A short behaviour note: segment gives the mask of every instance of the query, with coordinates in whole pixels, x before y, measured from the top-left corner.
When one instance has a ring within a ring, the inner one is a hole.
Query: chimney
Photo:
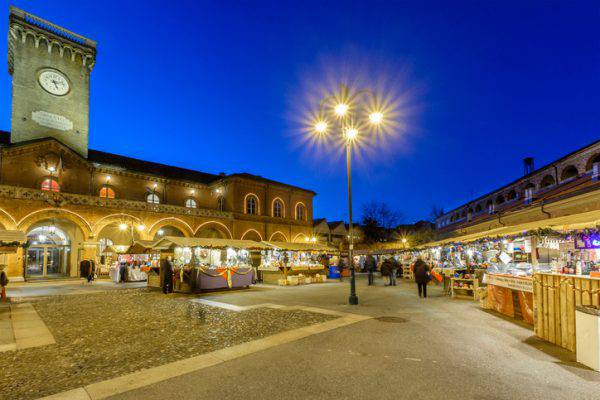
[[[527,157],[523,159],[524,171],[524,175],[527,175],[533,172],[534,168],[534,158],[532,157]]]

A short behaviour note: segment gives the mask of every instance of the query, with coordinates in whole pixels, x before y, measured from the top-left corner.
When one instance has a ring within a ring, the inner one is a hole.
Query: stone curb
[[[190,358],[173,362],[123,375],[112,379],[90,384],[86,386],[44,397],[38,400],[98,400],[157,383],[169,379],[204,369],[251,354],[317,334],[325,332],[372,318],[368,316],[335,311],[313,307],[291,306],[286,306],[269,303],[249,306],[240,306],[203,299],[195,299],[194,302],[235,311],[242,311],[262,307],[293,310],[300,310],[338,316],[339,318],[321,323],[278,333],[267,337],[225,348]]]

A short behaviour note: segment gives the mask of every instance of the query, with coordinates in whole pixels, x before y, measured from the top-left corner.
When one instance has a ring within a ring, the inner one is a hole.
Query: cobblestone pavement
[[[80,295],[56,296],[40,299],[33,303],[36,310],[47,325],[57,341],[56,345],[3,353],[3,365],[0,377],[0,399],[25,399],[36,398],[177,360],[190,357],[288,330],[326,321],[336,317],[311,312],[259,308],[242,312],[235,312],[189,302],[188,296],[176,295],[165,296],[160,293],[141,288]]]

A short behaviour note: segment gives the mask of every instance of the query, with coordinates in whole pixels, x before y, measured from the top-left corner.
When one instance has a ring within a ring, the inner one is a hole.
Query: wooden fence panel
[[[533,281],[534,295],[533,293],[535,315],[534,324],[534,332],[538,337],[574,352],[576,348],[576,334],[575,315],[576,305],[589,305],[600,306],[600,279],[581,276],[558,275],[557,274],[535,274]]]

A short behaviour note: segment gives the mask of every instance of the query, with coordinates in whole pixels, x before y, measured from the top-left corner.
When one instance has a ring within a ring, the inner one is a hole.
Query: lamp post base
[[[349,296],[349,300],[348,300],[350,305],[358,305],[358,296],[354,294]]]

